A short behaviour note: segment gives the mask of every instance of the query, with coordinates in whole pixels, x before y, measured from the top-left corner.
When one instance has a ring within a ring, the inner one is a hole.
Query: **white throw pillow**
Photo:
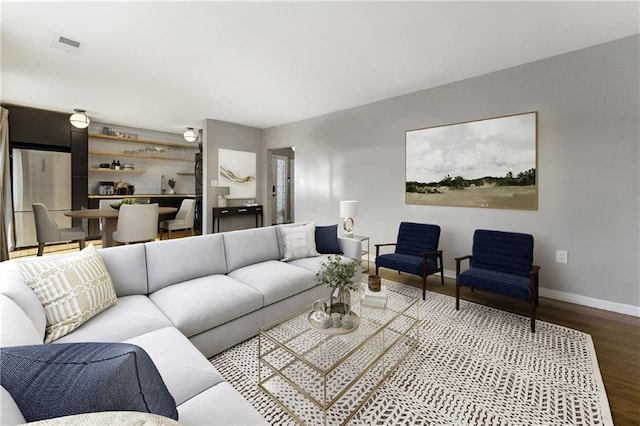
[[[74,255],[51,261],[20,262],[19,267],[24,279],[37,295],[44,308],[47,321],[45,336],[45,343],[50,343],[71,332],[88,320],[116,303],[116,294],[110,276],[102,259],[93,245],[88,245],[85,249]]]
[[[300,258],[319,256],[319,254],[316,250],[315,235],[315,222],[313,222],[302,226],[288,227],[281,227],[280,229],[283,239],[284,252],[283,261],[287,261]]]

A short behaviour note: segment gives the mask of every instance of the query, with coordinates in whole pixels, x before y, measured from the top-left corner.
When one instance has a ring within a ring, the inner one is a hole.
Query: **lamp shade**
[[[183,135],[184,139],[188,142],[193,142],[197,140],[198,136],[197,132],[194,128],[190,127],[187,127],[187,129],[184,133]]]
[[[80,129],[84,129],[88,127],[90,123],[90,120],[83,109],[74,109],[75,113],[70,116],[70,123],[75,127]]]
[[[358,201],[352,200],[348,200],[344,201],[340,201],[340,217],[344,218],[348,217],[352,218],[357,217],[357,209]]]

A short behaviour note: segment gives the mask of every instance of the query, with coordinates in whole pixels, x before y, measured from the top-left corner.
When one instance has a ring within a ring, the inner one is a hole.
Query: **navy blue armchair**
[[[376,256],[375,260],[376,274],[381,267],[420,276],[422,276],[423,301],[426,295],[426,279],[428,275],[440,272],[442,285],[444,285],[442,250],[438,250],[440,227],[436,225],[405,222],[401,222],[396,243],[376,244]],[[379,249],[384,246],[395,246],[395,252],[381,255]]]
[[[530,303],[531,332],[535,332],[535,314],[538,303],[538,288],[539,266],[533,264],[533,252],[534,240],[532,235],[519,233],[485,230],[475,230],[473,240],[472,255],[455,258],[456,262],[456,310],[459,310],[459,303],[460,287],[467,287],[486,291],[527,301]],[[461,262],[468,259],[471,267],[461,272]]]

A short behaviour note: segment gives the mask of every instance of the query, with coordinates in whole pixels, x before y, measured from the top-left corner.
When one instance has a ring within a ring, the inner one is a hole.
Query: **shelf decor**
[[[405,204],[537,210],[538,189],[537,184],[537,112],[526,113],[406,131]]]

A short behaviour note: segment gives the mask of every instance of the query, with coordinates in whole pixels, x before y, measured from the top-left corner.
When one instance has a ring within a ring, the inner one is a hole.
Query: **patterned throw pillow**
[[[319,254],[316,250],[315,235],[315,222],[313,222],[302,226],[288,227],[280,227],[283,239],[284,253],[283,261],[287,261],[300,258],[319,256]]]
[[[50,343],[71,332],[88,320],[116,303],[116,294],[110,277],[103,261],[93,245],[89,245],[79,253],[67,257],[50,261],[20,262],[19,267],[24,279],[37,295],[44,308],[47,321],[45,336],[45,343]]]

